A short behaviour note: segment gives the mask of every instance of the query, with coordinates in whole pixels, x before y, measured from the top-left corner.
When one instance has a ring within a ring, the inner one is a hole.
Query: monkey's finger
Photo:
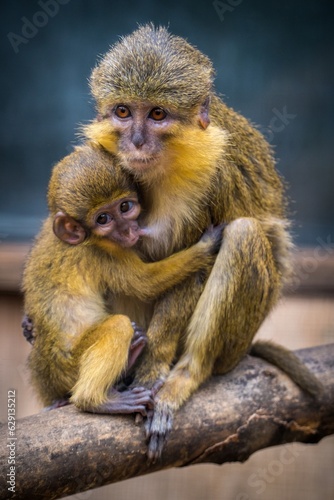
[[[23,334],[27,341],[33,344],[35,339],[35,333],[33,330],[33,324],[31,319],[26,315],[25,314],[22,320],[21,326],[23,330]]]
[[[132,397],[130,395],[127,399],[128,402],[134,404],[144,405],[147,411],[150,410],[152,410],[154,406],[154,402],[151,391],[145,389],[141,392],[135,391],[130,391],[133,392]],[[146,415],[147,412],[145,412],[145,417]]]
[[[140,425],[143,423],[144,419],[145,418],[141,415],[143,414],[137,413],[135,416],[135,425],[139,426]]]
[[[132,407],[132,409],[131,413],[135,412],[137,415],[141,415],[143,419],[147,414],[147,410],[146,406],[142,405],[142,406],[139,405],[138,407],[134,409]],[[130,414],[130,411],[129,412]]]
[[[160,438],[162,438],[158,435],[152,435],[150,439],[148,446],[147,455],[147,459],[149,464],[153,464],[156,463],[159,458],[160,458],[163,446],[163,444],[161,444]]]
[[[112,413],[130,414],[133,413],[140,414],[144,418],[147,414],[147,409],[145,405],[142,405],[138,403],[136,405],[128,404],[124,404],[121,406],[119,406],[118,411],[113,411]]]
[[[157,408],[155,409],[150,429],[150,435],[158,434],[162,436],[168,433],[172,429],[173,415],[172,411],[166,404],[161,408]]]
[[[149,439],[151,435],[150,431],[152,422],[154,415],[154,409],[153,411],[152,409],[147,412],[147,417],[145,422],[144,427],[146,438],[147,439]]]
[[[151,390],[144,387],[138,386],[136,386],[132,388],[131,387],[130,391],[135,394],[144,393],[142,392],[147,392],[151,394],[152,392]]]
[[[149,463],[155,463],[161,455],[167,438],[172,428],[173,418],[173,413],[171,408],[166,404],[159,404],[153,414],[153,419],[149,414],[145,427],[146,435],[148,439],[148,446],[147,455]]]
[[[161,456],[166,441],[171,429],[171,425],[165,422],[166,426],[158,432],[154,432],[151,436],[149,440],[147,454],[148,459],[149,463],[155,463]]]
[[[212,228],[212,239],[214,244],[213,249],[213,250],[217,254],[220,248],[223,236],[224,230],[227,225],[226,223],[222,223]]]
[[[133,399],[135,400],[139,400],[146,404],[147,408],[152,409],[154,408],[154,403],[153,394],[151,390],[143,387],[135,387],[131,389],[130,390],[130,391],[133,395]]]
[[[95,413],[110,414],[125,414],[138,413],[145,417],[148,411],[147,407],[150,403],[150,399],[145,396],[139,398],[138,395],[132,395],[130,394],[126,397],[122,396],[108,401],[102,404],[97,407],[93,407],[87,410]]]
[[[135,322],[131,322],[132,328],[133,326],[134,334],[133,338],[134,340],[139,337],[146,336],[146,333],[144,329],[136,324]]]
[[[156,395],[160,389],[161,389],[164,384],[164,380],[160,379],[154,383],[152,387],[152,392],[153,396],[157,396]]]
[[[130,350],[132,351],[138,347],[142,347],[142,348],[146,345],[147,341],[147,339],[146,334],[138,333],[133,335],[130,346]]]
[[[31,331],[33,328],[32,320],[26,315],[25,314],[22,320],[21,327],[25,329],[26,330]]]

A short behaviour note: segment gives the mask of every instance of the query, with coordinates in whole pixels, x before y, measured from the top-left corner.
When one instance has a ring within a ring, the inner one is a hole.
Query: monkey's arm
[[[204,282],[208,273],[200,271],[169,291],[156,301],[154,308],[153,315],[147,331],[148,343],[144,353],[140,360],[136,371],[134,385],[144,385],[150,388],[154,386],[157,381],[165,380],[170,370],[172,363],[181,353],[176,351],[180,345],[180,339],[186,331],[189,322],[204,287]]]
[[[182,282],[184,279],[202,269],[208,269],[212,264],[214,259],[214,255],[218,250],[221,244],[222,232],[225,226],[225,224],[214,227],[212,226],[206,230],[199,242],[188,248],[172,255],[160,261],[148,263],[142,261],[138,255],[132,251],[127,252],[123,249],[119,251],[115,262],[115,266],[119,266],[119,272],[115,269],[110,273],[111,277],[109,285],[111,289],[119,287],[121,291],[128,295],[133,295],[143,300],[153,300],[174,286]],[[108,243],[102,240],[99,245],[107,248]],[[123,271],[127,269],[126,273]]]

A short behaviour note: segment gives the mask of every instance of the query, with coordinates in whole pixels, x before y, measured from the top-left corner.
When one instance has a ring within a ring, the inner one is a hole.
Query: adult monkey
[[[153,386],[161,379],[165,382],[157,394],[153,418],[146,424],[149,441],[149,457],[155,459],[161,452],[164,440],[171,427],[173,413],[207,377],[214,373],[224,373],[232,369],[250,349],[253,337],[269,311],[279,298],[282,287],[289,274],[289,253],[291,244],[286,217],[282,183],[276,171],[270,147],[259,132],[244,118],[225,105],[213,90],[213,66],[208,58],[181,38],[170,34],[165,28],[146,25],[116,43],[95,68],[91,77],[91,90],[97,104],[98,118],[84,128],[85,135],[119,157],[125,169],[131,172],[143,189],[145,211],[144,224],[155,228],[153,239],[142,243],[141,250],[147,259],[155,260],[163,258],[198,241],[200,235],[209,224],[227,223],[221,248],[209,277],[201,275],[188,279],[156,304],[148,329],[148,348],[137,374],[137,383]],[[298,383],[313,393],[320,387],[291,353],[269,343],[258,343],[252,348],[253,352],[278,363]]]

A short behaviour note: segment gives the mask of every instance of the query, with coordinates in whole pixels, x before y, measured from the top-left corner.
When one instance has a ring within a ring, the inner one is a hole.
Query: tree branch
[[[295,441],[315,443],[325,436],[334,433],[334,378],[333,374],[334,344],[296,351],[298,355],[319,378],[325,386],[325,391],[316,402],[302,392],[280,371],[262,360],[247,356],[234,371],[222,377],[213,377],[176,413],[174,425],[160,462],[150,466],[146,460],[146,448],[143,427],[134,425],[134,416],[111,416],[83,413],[70,406],[24,418],[17,422],[15,448],[15,495],[8,491],[9,484],[0,486],[0,498],[15,498],[54,499],[162,469],[206,462],[221,463],[235,461],[244,461],[257,450],[271,446]],[[8,459],[10,447],[3,446],[1,451],[0,460],[7,475],[9,471]],[[0,434],[3,443],[10,443],[7,425],[3,425]]]

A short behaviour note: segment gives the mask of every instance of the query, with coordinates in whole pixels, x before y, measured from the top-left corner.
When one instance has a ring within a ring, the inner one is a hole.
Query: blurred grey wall
[[[104,53],[117,38],[134,30],[138,23],[152,22],[167,25],[172,32],[185,37],[213,60],[217,72],[216,87],[230,106],[239,111],[256,124],[275,148],[279,169],[289,184],[290,209],[294,222],[295,239],[299,244],[318,245],[320,240],[334,243],[334,196],[333,139],[334,111],[333,101],[334,65],[333,9],[331,0],[282,0],[278,2],[235,0],[214,1],[198,0],[141,1],[81,0],[18,0],[1,4],[1,105],[0,242],[32,238],[46,213],[46,189],[52,166],[72,149],[77,142],[78,125],[94,118],[94,108],[89,93],[87,80],[99,54]]]

